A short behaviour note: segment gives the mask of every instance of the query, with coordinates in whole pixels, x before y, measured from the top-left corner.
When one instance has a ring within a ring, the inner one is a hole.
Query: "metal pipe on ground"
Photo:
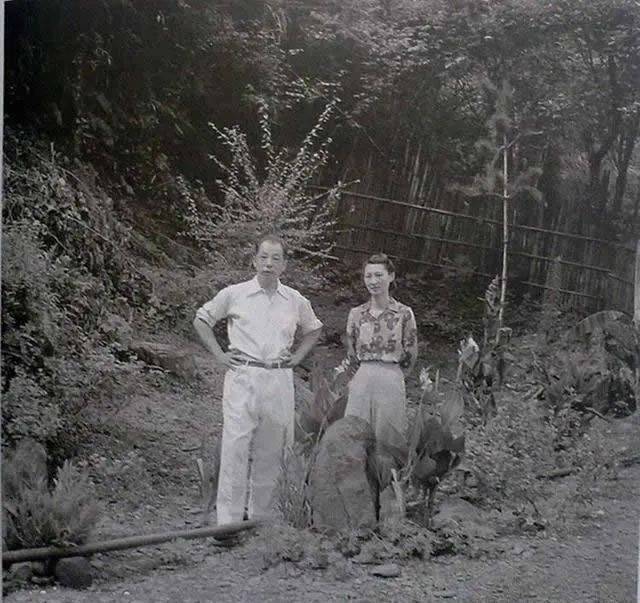
[[[100,542],[94,542],[74,547],[45,547],[7,551],[3,551],[2,556],[3,566],[25,561],[31,561],[80,556],[88,556],[94,554],[160,544],[181,538],[186,539],[193,539],[211,537],[221,541],[228,539],[242,532],[250,530],[260,526],[261,522],[254,520],[246,521],[219,526],[133,536]]]

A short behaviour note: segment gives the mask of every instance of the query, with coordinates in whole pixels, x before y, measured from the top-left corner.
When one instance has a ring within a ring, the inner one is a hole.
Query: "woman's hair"
[[[386,254],[382,253],[377,253],[368,257],[366,261],[362,265],[363,270],[369,264],[379,264],[384,265],[388,272],[389,273],[395,273],[395,267],[392,261]]]

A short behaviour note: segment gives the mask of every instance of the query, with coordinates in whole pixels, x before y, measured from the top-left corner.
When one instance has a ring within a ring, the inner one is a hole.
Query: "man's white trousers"
[[[267,369],[259,367],[242,366],[226,372],[223,393],[223,431],[220,470],[217,497],[217,521],[219,525],[242,520],[248,493],[248,514],[251,519],[271,516],[274,490],[280,471],[284,446],[293,445],[294,425],[294,398],[293,371],[289,369]],[[252,461],[249,469],[249,455]]]

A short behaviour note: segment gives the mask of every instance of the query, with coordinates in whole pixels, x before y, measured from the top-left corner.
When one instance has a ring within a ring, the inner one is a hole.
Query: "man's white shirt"
[[[296,290],[278,281],[276,292],[270,296],[260,285],[257,276],[250,280],[229,286],[223,289],[211,300],[198,309],[196,317],[202,320],[212,328],[220,320],[227,319],[227,325],[229,341],[229,351],[238,353],[247,358],[260,361],[276,361],[283,353],[291,350],[297,328],[305,335],[322,327],[322,323],[316,316],[308,299]]]

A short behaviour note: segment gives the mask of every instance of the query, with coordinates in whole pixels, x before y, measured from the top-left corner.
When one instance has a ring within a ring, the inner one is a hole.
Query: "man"
[[[296,290],[282,284],[279,278],[286,268],[287,250],[284,241],[276,235],[265,235],[257,241],[253,260],[256,276],[251,280],[226,287],[197,311],[194,326],[200,338],[221,366],[227,369],[223,391],[223,429],[221,459],[217,498],[217,519],[219,525],[242,520],[247,492],[247,472],[250,446],[252,459],[250,474],[248,515],[251,519],[269,516],[274,489],[280,469],[283,447],[293,443],[294,425],[294,402],[293,369],[309,352],[320,337],[322,324],[316,316],[309,301]],[[213,333],[214,324],[226,318],[230,349],[223,351]],[[297,350],[291,351],[297,327],[302,331],[302,339]]]

